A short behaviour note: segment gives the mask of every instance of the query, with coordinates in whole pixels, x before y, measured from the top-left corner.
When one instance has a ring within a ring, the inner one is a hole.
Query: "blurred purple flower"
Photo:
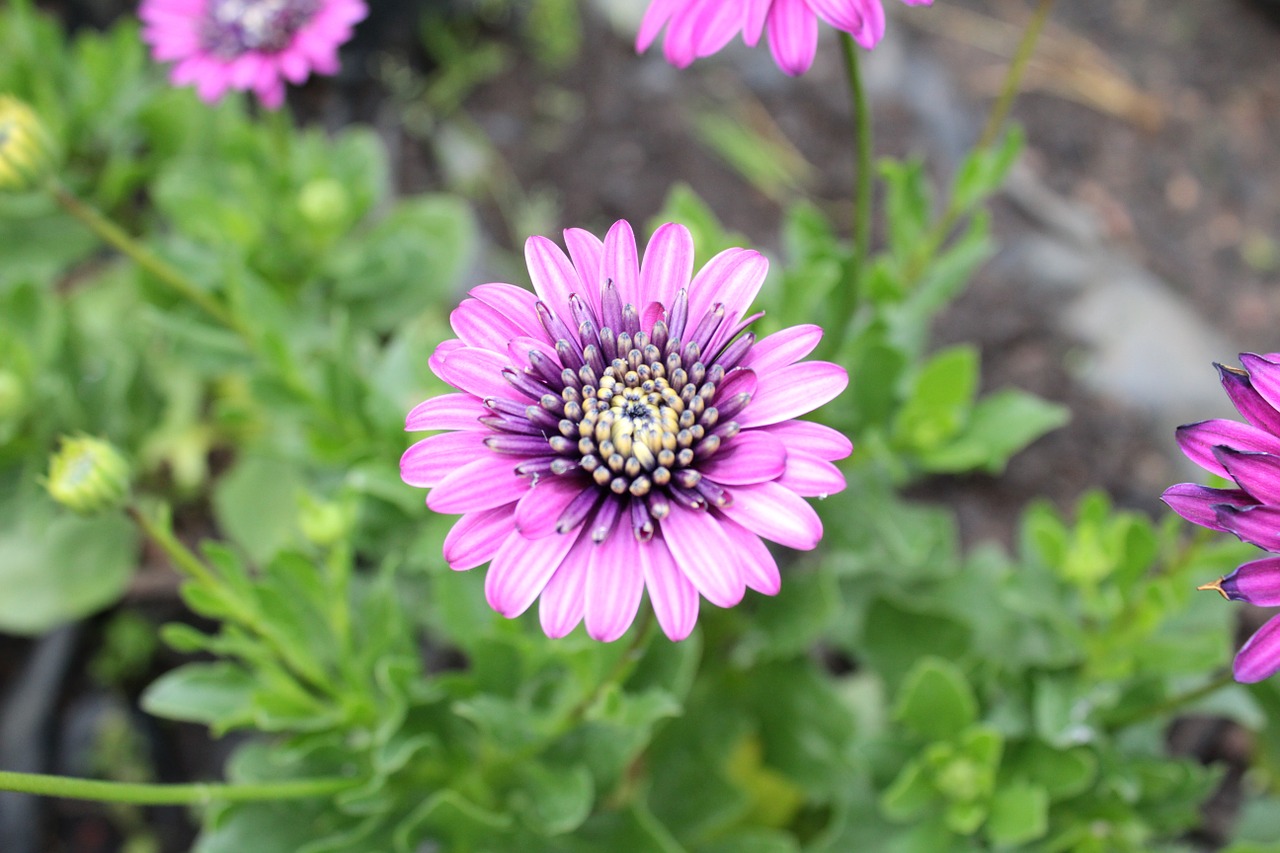
[[[298,85],[312,72],[331,75],[339,69],[337,49],[351,37],[354,25],[368,14],[364,0],[142,0],[138,13],[144,25],[141,38],[151,46],[154,60],[175,63],[170,80],[176,85],[194,84],[202,101],[216,102],[228,89],[253,91],[265,107],[276,110],[283,102],[285,81]]]
[[[1234,482],[1236,488],[1213,488],[1187,483],[1168,488],[1161,499],[1186,520],[1211,529],[1233,533],[1240,539],[1271,552],[1280,552],[1280,354],[1259,355],[1245,352],[1240,358],[1243,369],[1217,365],[1224,389],[1246,422],[1215,419],[1182,426],[1177,429],[1177,440],[1184,453],[1205,470]],[[1218,590],[1227,598],[1263,606],[1280,605],[1280,558],[1267,558],[1244,564],[1220,580],[1200,588]],[[1261,627],[1238,653],[1233,667],[1236,680],[1255,683],[1280,671],[1280,615]]]
[[[641,53],[651,45],[665,24],[664,54],[673,65],[684,68],[698,58],[708,56],[720,50],[740,31],[748,45],[755,46],[766,31],[771,51],[778,66],[788,75],[800,75],[809,69],[816,53],[819,20],[850,34],[863,48],[872,49],[884,34],[885,15],[881,0],[652,0],[637,35],[636,50]],[[908,5],[929,5],[933,0],[901,0]]]
[[[459,391],[427,400],[408,413],[406,430],[444,430],[415,444],[401,457],[401,477],[410,485],[431,488],[426,505],[437,512],[463,514],[444,541],[444,557],[458,571],[490,563],[485,585],[489,605],[508,618],[521,614],[540,596],[541,625],[549,637],[565,636],[582,620],[590,637],[612,642],[628,630],[646,589],[660,625],[670,639],[684,639],[696,624],[700,595],[721,608],[736,605],[748,587],[771,596],[780,589],[779,570],[762,538],[796,549],[813,549],[823,535],[819,517],[802,498],[838,493],[846,482],[832,462],[852,452],[849,440],[831,428],[793,419],[835,398],[848,384],[845,369],[823,361],[800,362],[822,338],[818,326],[794,326],[756,341],[747,312],[767,273],[767,260],[754,251],[728,248],[693,276],[694,250],[689,230],[675,223],[658,228],[641,261],[631,227],[622,220],[602,240],[578,228],[564,232],[569,255],[543,236],[528,239],[525,254],[535,292],[500,283],[480,285],[450,315],[457,338],[444,341],[430,358],[431,370]]]

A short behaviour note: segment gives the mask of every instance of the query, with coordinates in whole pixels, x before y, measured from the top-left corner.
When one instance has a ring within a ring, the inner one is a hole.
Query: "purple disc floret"
[[[547,238],[530,237],[525,254],[535,292],[500,283],[480,285],[450,315],[456,337],[440,344],[428,364],[458,392],[426,400],[407,415],[406,429],[441,431],[410,446],[401,459],[401,475],[408,484],[431,489],[426,504],[436,512],[462,514],[443,544],[449,566],[463,570],[489,563],[485,594],[493,609],[511,618],[539,599],[542,629],[551,637],[562,637],[584,620],[589,636],[610,642],[627,631],[646,591],[661,627],[671,639],[684,639],[695,626],[701,597],[722,608],[737,605],[749,588],[772,596],[780,587],[780,572],[763,539],[798,549],[813,549],[822,536],[822,524],[805,499],[842,491],[846,481],[833,463],[853,450],[847,438],[829,427],[794,419],[835,398],[847,385],[847,372],[836,364],[804,360],[822,337],[818,326],[796,326],[757,340],[748,328],[758,316],[747,312],[767,273],[767,260],[753,250],[729,249],[710,260],[695,276],[693,240],[685,227],[670,223],[656,230],[641,260],[630,225],[617,222],[603,241],[580,228],[565,231],[567,254]]]

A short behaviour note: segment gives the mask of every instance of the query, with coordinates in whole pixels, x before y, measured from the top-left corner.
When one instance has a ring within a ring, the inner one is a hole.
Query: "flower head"
[[[36,114],[26,103],[9,95],[0,95],[0,190],[22,191],[33,189],[48,171],[52,163],[52,145],[48,135]]]
[[[138,13],[144,24],[143,39],[150,44],[156,61],[176,63],[170,78],[175,85],[194,84],[202,100],[213,103],[229,89],[253,91],[267,108],[276,109],[284,102],[284,81],[299,84],[313,71],[331,76],[339,69],[337,49],[351,37],[353,26],[368,14],[364,0],[142,0]]]
[[[838,396],[848,383],[844,368],[820,361],[801,362],[822,337],[817,326],[792,327],[758,340],[747,329],[758,316],[746,313],[767,272],[767,261],[756,252],[729,248],[692,276],[694,251],[688,229],[669,223],[655,232],[641,261],[630,225],[618,221],[603,241],[580,229],[565,231],[568,255],[547,238],[531,237],[525,248],[535,293],[507,284],[481,284],[450,315],[457,338],[442,342],[429,361],[432,370],[459,392],[426,400],[407,415],[407,430],[445,430],[413,445],[401,458],[401,477],[411,485],[431,488],[426,505],[437,512],[463,514],[444,541],[444,557],[459,571],[489,562],[485,593],[492,608],[507,617],[519,616],[540,596],[540,621],[548,636],[562,637],[584,620],[589,636],[610,642],[627,631],[646,588],[659,623],[670,639],[683,639],[695,627],[700,596],[720,607],[736,605],[748,587],[771,596],[780,588],[778,568],[762,538],[798,549],[812,549],[823,535],[819,517],[802,498],[839,492],[846,483],[832,462],[851,453],[850,441],[827,426],[792,420]]]
[[[646,50],[665,25],[664,53],[670,63],[682,68],[721,49],[740,31],[747,45],[755,46],[766,32],[771,52],[777,64],[787,75],[800,75],[809,69],[816,53],[819,20],[849,34],[864,48],[872,49],[884,35],[885,15],[881,0],[652,0],[642,21],[636,44],[638,53]],[[909,5],[929,5],[933,0],[902,0]]]
[[[85,435],[63,437],[58,451],[51,457],[46,489],[58,503],[80,514],[91,515],[122,506],[128,496],[131,474],[129,465],[117,449],[104,440]]]
[[[1259,355],[1245,352],[1240,358],[1243,369],[1217,365],[1223,386],[1245,422],[1215,419],[1182,426],[1177,429],[1177,440],[1185,455],[1208,471],[1234,482],[1235,488],[1213,488],[1187,483],[1169,487],[1161,499],[1184,518],[1207,528],[1233,533],[1240,539],[1271,552],[1280,552],[1280,354]],[[1200,589],[1215,589],[1230,599],[1266,606],[1280,604],[1280,560],[1270,557],[1242,565],[1233,573]],[[1235,678],[1246,683],[1262,680],[1280,670],[1280,616],[1265,624],[1244,646],[1235,659]]]

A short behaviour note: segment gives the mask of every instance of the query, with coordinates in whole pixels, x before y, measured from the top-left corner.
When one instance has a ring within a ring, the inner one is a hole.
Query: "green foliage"
[[[574,853],[603,850],[720,853],[887,851],[1142,851],[1174,848],[1217,780],[1216,770],[1167,755],[1162,732],[1181,707],[1231,716],[1259,731],[1264,770],[1280,766],[1280,692],[1268,684],[1210,694],[1233,649],[1233,609],[1189,590],[1246,557],[1247,548],[1196,541],[1091,494],[1069,513],[1039,502],[1024,512],[1013,554],[990,544],[963,551],[951,512],[903,500],[901,488],[919,476],[1001,471],[1012,455],[1065,420],[1064,409],[1016,389],[984,389],[976,347],[933,348],[930,328],[994,250],[984,202],[1000,185],[1022,145],[1019,132],[967,158],[943,195],[918,162],[883,162],[885,248],[860,259],[817,206],[799,201],[786,212],[760,332],[834,316],[822,354],[850,368],[851,390],[819,415],[855,440],[847,490],[817,504],[827,530],[822,550],[784,558],[783,591],[725,611],[706,606],[690,639],[670,644],[643,617],[619,643],[545,639],[532,616],[506,621],[485,605],[483,572],[448,572],[439,555],[449,520],[430,515],[396,474],[405,410],[443,387],[426,368],[479,242],[471,209],[455,195],[392,196],[386,152],[370,129],[298,130],[287,116],[252,117],[235,98],[213,108],[162,84],[129,23],[68,43],[28,0],[14,0],[0,15],[0,87],[32,101],[60,140],[64,179],[228,313],[221,323],[157,274],[103,247],[65,208],[40,194],[0,198],[0,630],[33,634],[114,603],[139,560],[137,532],[122,516],[71,518],[40,497],[36,479],[59,433],[107,435],[137,463],[138,518],[184,575],[183,601],[202,623],[165,625],[160,638],[193,660],[158,678],[142,698],[149,713],[242,735],[226,771],[233,782],[344,776],[351,786],[327,799],[217,804],[204,809],[197,853],[415,853],[424,849]],[[462,21],[436,30],[426,21],[422,36],[443,66],[415,105],[447,109],[505,62],[507,50]],[[494,1],[481,10],[499,20],[517,16],[542,60],[553,67],[579,48],[575,3]],[[770,159],[721,119],[705,118],[702,135],[778,198],[805,183],[798,164]],[[691,227],[700,262],[742,240],[687,188],[673,189],[665,215]],[[99,668],[105,680],[133,677],[153,653],[150,626],[117,621]],[[1263,849],[1274,828],[1264,810],[1249,812],[1236,853]],[[437,127],[418,113],[417,134]]]

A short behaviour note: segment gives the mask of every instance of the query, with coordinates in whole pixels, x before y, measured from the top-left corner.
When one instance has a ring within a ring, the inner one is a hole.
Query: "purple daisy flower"
[[[1171,486],[1162,497],[1165,503],[1187,520],[1210,529],[1231,532],[1244,541],[1271,552],[1280,552],[1280,354],[1259,355],[1245,352],[1240,358],[1243,369],[1217,365],[1223,386],[1245,422],[1215,419],[1178,427],[1177,440],[1184,453],[1205,470],[1234,482],[1237,488],[1213,488],[1187,483]],[[1280,558],[1265,558],[1240,566],[1233,573],[1200,589],[1215,589],[1228,598],[1263,606],[1280,605]],[[1280,671],[1280,615],[1261,627],[1238,653],[1233,667],[1236,680],[1255,683]]]
[[[688,229],[668,223],[655,232],[641,261],[631,227],[620,220],[602,241],[580,228],[564,232],[569,255],[543,236],[528,239],[526,257],[535,293],[501,282],[477,286],[450,316],[457,338],[443,341],[429,360],[433,371],[460,392],[426,400],[407,415],[406,430],[443,430],[411,446],[400,460],[403,480],[430,489],[426,505],[437,512],[463,514],[444,541],[444,557],[458,571],[490,563],[485,584],[489,605],[508,618],[522,614],[540,595],[541,626],[550,637],[563,637],[584,620],[590,637],[612,642],[631,626],[645,589],[661,627],[672,640],[684,639],[696,624],[700,595],[721,608],[736,605],[750,588],[771,596],[780,588],[779,570],[763,539],[798,549],[813,549],[822,537],[822,522],[804,499],[843,490],[846,480],[832,463],[853,450],[848,438],[823,425],[793,420],[835,398],[849,382],[844,368],[821,361],[800,362],[822,338],[818,326],[792,327],[758,340],[747,329],[760,314],[746,314],[767,273],[767,259],[752,250],[726,249],[693,276],[694,250]]]
[[[329,75],[338,71],[338,48],[351,37],[354,24],[366,17],[367,9],[363,0],[142,0],[138,14],[144,24],[141,38],[151,46],[154,60],[175,63],[170,77],[174,85],[194,84],[202,101],[216,102],[228,89],[253,91],[265,107],[276,110],[283,102],[285,81],[298,85],[312,72]]]
[[[665,25],[664,53],[669,62],[681,68],[686,67],[696,59],[714,54],[741,32],[747,44],[754,47],[766,32],[773,57],[783,72],[794,77],[810,69],[816,53],[819,20],[851,35],[863,48],[872,49],[884,35],[885,15],[881,0],[652,0],[642,21],[636,44],[637,52],[645,52]],[[929,5],[933,0],[902,0],[909,5]]]

